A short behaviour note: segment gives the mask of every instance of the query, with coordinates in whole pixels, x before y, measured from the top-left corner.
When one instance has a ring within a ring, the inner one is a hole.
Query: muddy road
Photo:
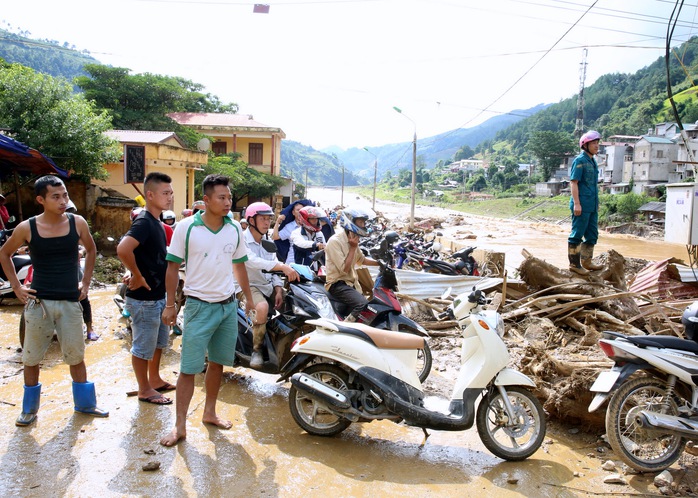
[[[507,463],[489,454],[473,430],[458,433],[434,432],[422,448],[422,430],[383,422],[355,424],[337,438],[310,437],[294,423],[288,411],[288,385],[276,384],[275,377],[240,368],[226,368],[219,404],[219,414],[235,422],[230,431],[205,427],[200,423],[203,406],[203,376],[198,376],[190,411],[187,440],[172,449],[158,445],[159,438],[171,429],[174,422],[174,405],[158,406],[143,403],[125,393],[135,387],[129,356],[130,339],[112,301],[114,286],[91,291],[95,328],[102,338],[86,345],[87,377],[96,383],[99,406],[110,411],[109,419],[96,419],[73,412],[70,377],[67,367],[61,362],[57,342],[52,345],[41,368],[42,402],[37,422],[27,429],[13,426],[22,406],[22,369],[17,332],[21,308],[15,301],[5,301],[0,309],[0,379],[0,496],[97,496],[101,497],[120,496],[386,496],[407,495],[462,496],[483,491],[488,496],[577,496],[592,493],[656,493],[651,476],[627,475],[628,485],[603,484],[602,462],[612,457],[606,445],[593,436],[551,423],[543,447],[526,462]],[[163,355],[164,379],[176,381],[181,338],[173,335],[170,349]],[[159,462],[159,470],[143,471],[144,464]],[[439,382],[448,382],[443,373],[433,372]],[[671,471],[684,475],[677,463]]]
[[[423,431],[387,422],[355,424],[338,437],[322,438],[307,435],[293,422],[288,409],[288,385],[276,383],[275,377],[240,368],[226,368],[219,399],[219,414],[235,423],[228,432],[201,425],[204,395],[203,376],[198,376],[190,411],[187,440],[172,448],[163,448],[157,441],[174,426],[174,405],[154,406],[125,395],[136,386],[130,364],[130,336],[112,301],[114,286],[91,291],[95,329],[102,337],[86,346],[87,377],[96,383],[99,406],[110,411],[109,419],[96,419],[73,412],[70,375],[54,342],[41,366],[42,402],[37,422],[29,428],[15,428],[14,421],[21,410],[23,379],[17,332],[21,309],[16,301],[3,301],[0,310],[0,496],[44,497],[63,496],[243,496],[248,497],[437,495],[458,496],[483,493],[487,496],[526,496],[559,497],[616,494],[658,494],[652,476],[636,475],[617,465],[627,484],[606,484],[602,481],[611,473],[601,469],[605,460],[618,460],[597,434],[588,434],[576,428],[552,423],[542,448],[525,462],[509,463],[490,455],[481,443],[475,429],[460,433],[434,432],[423,447]],[[469,232],[477,237],[466,241],[471,245],[505,252],[510,272],[518,266],[522,247],[558,266],[566,267],[566,227],[535,225],[466,217],[459,226],[446,226],[445,234],[459,241]],[[672,256],[685,259],[685,247],[624,236],[601,234],[599,252],[612,247],[626,256],[659,259]],[[170,348],[163,355],[163,378],[174,383],[178,372],[181,338],[173,335]],[[670,468],[675,479],[696,489],[698,472],[688,456]],[[447,392],[454,369],[434,369],[428,385],[440,392]],[[409,207],[380,202],[378,209],[392,219],[408,220]],[[336,191],[311,189],[310,196],[331,207],[339,198]],[[446,209],[418,207],[417,217],[447,216]],[[454,351],[434,350],[434,366],[444,362],[440,355],[453,356]],[[145,472],[142,467],[151,462],[159,463],[159,470]],[[453,339],[453,349],[461,343]]]

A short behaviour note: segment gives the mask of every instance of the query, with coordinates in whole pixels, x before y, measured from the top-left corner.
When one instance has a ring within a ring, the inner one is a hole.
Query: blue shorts
[[[180,373],[188,374],[195,374],[203,372],[207,352],[209,361],[220,365],[233,366],[238,332],[237,315],[237,300],[224,304],[209,303],[188,297],[184,310]]]
[[[163,349],[167,347],[169,343],[169,327],[163,324],[162,320],[162,316],[165,306],[165,298],[155,301],[151,301],[137,300],[126,296],[125,305],[125,309],[129,312],[131,317],[132,343],[131,354],[139,359],[152,360],[156,349]]]

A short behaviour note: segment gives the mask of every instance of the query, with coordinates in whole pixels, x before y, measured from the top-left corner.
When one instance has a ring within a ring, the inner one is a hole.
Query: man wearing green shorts
[[[184,314],[180,372],[176,388],[176,423],[172,431],[161,439],[162,446],[173,446],[186,437],[186,417],[194,390],[195,374],[202,372],[208,354],[208,363],[205,376],[206,397],[202,422],[226,429],[232,428],[232,423],[219,417],[216,412],[216,403],[222,377],[223,366],[233,366],[237,336],[237,303],[235,299],[236,280],[247,300],[247,310],[251,309],[253,301],[245,266],[247,251],[240,224],[227,216],[233,203],[228,177],[220,175],[208,175],[203,182],[205,210],[182,220],[177,224],[167,255],[168,267],[166,277],[167,302],[162,317],[164,325],[173,325],[176,321],[174,300],[181,262],[186,261],[186,278],[183,291],[187,298]]]

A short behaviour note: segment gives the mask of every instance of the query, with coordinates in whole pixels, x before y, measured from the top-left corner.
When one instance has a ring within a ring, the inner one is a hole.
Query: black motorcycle
[[[329,300],[327,292],[322,288],[313,283],[315,275],[308,266],[291,264],[300,276],[300,281],[292,282],[286,282],[284,301],[280,310],[275,313],[270,310],[267,321],[262,353],[264,364],[259,370],[265,373],[275,374],[279,373],[281,367],[292,355],[290,348],[293,342],[300,336],[314,330],[315,326],[305,323],[309,320],[319,318],[338,319]],[[252,324],[242,307],[238,307],[238,335],[236,347],[236,365],[249,368],[253,347],[253,333]]]

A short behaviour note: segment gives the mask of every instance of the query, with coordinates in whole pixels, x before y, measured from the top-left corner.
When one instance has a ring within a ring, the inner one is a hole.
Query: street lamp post
[[[415,197],[416,187],[416,160],[417,138],[417,130],[415,121],[405,114],[404,115],[403,111],[399,108],[395,106],[392,108],[413,123],[414,127],[413,146],[412,169],[412,183],[410,219],[409,229],[414,230]]]
[[[373,153],[366,147],[363,147],[363,149],[374,157],[374,171],[373,194],[373,203],[372,208],[375,213],[376,205],[376,197],[377,175],[377,156]]]

